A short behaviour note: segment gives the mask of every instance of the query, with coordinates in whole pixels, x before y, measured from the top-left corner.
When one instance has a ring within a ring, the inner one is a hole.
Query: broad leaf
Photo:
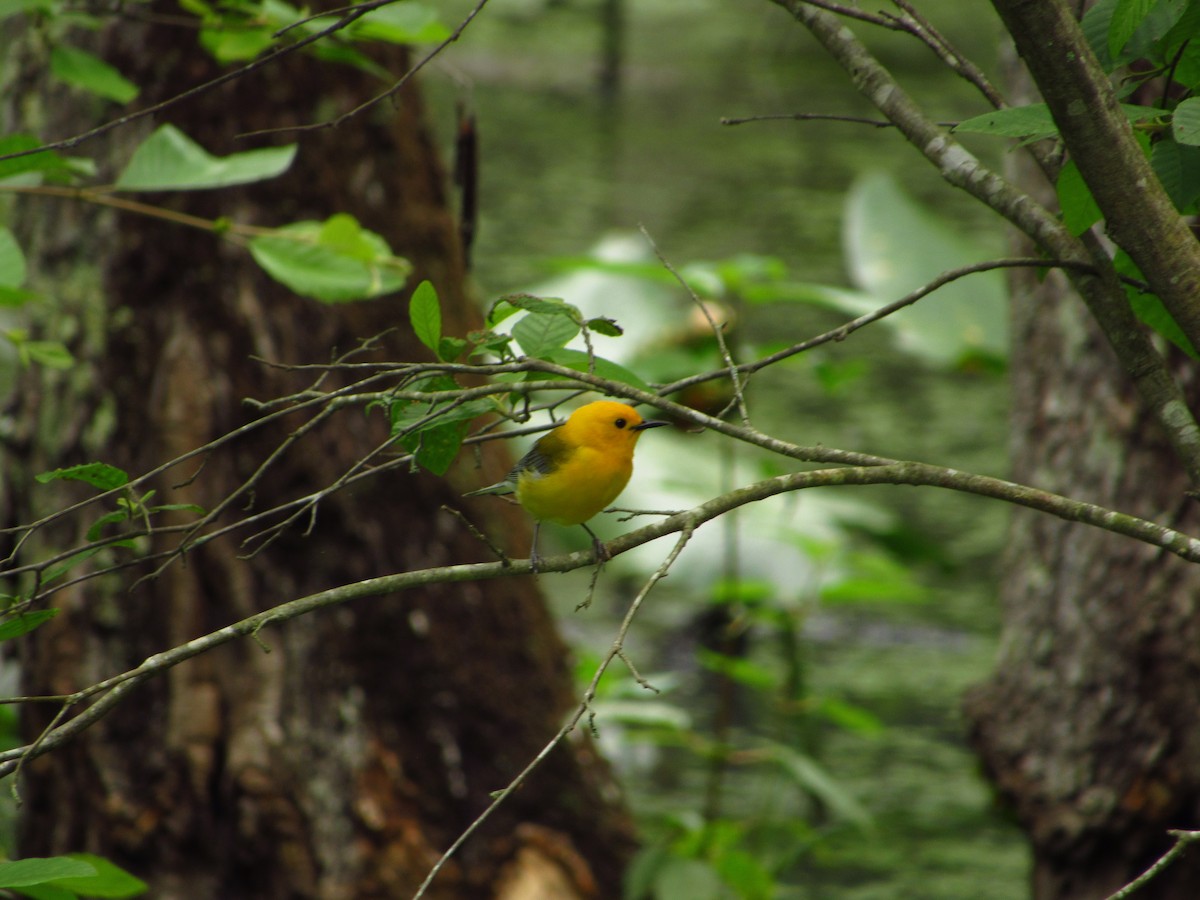
[[[0,623],[0,641],[8,640],[25,635],[56,616],[60,610],[51,608],[21,613]],[[0,864],[0,886],[13,886],[3,883],[3,866],[8,864]]]
[[[1074,161],[1070,160],[1061,168],[1056,188],[1064,223],[1073,235],[1080,235],[1101,219],[1102,214]]]
[[[125,471],[117,467],[100,462],[95,462],[63,468],[41,473],[35,476],[36,482],[44,484],[54,480],[80,480],[104,492],[128,484],[128,476]]]
[[[580,332],[579,324],[568,315],[540,313],[528,313],[512,327],[511,333],[526,355],[532,357],[543,357],[552,351],[562,348]]]
[[[115,183],[118,190],[139,191],[194,190],[218,188],[259,181],[275,177],[288,169],[296,155],[297,145],[250,150],[221,157],[211,155],[174,126],[164,125],[151,134],[135,151],[130,161]]]
[[[95,56],[82,50],[67,46],[57,46],[51,52],[50,62],[52,75],[71,85],[120,104],[128,103],[140,93],[138,87],[126,79],[112,66]]]
[[[79,853],[70,855],[71,859],[90,865],[95,874],[58,878],[51,883],[55,886],[64,888],[84,897],[95,898],[111,898],[115,900],[143,895],[148,889],[148,885],[140,879],[108,860],[91,854]]]
[[[67,159],[53,151],[42,151],[17,158],[0,160],[0,181],[28,173],[65,173],[70,171],[70,165]],[[32,135],[24,134],[15,134],[0,138],[0,156],[31,150],[42,145],[41,141]]]
[[[1182,212],[1189,211],[1200,197],[1200,147],[1183,145],[1168,138],[1156,142],[1152,147],[1151,164],[1154,171],[1178,210]]]
[[[328,302],[341,302],[372,298],[396,291],[403,287],[411,268],[407,261],[394,256],[382,237],[361,227],[348,215],[338,214],[325,223],[306,221],[284,226],[270,235],[255,238],[250,243],[251,255],[267,273],[299,294]],[[345,219],[353,223],[353,229],[348,231]],[[325,226],[337,222],[331,229]]]
[[[561,348],[541,354],[539,358],[581,372],[589,372],[589,361],[593,366],[592,372],[598,377],[623,383],[644,391],[650,391],[651,387],[638,375],[625,367],[602,357],[593,357],[589,360],[587,353],[569,348]]]
[[[996,110],[959,122],[952,130],[959,132],[985,134],[1024,139],[1030,141],[1057,136],[1059,132],[1047,105],[1040,103]],[[1121,110],[1132,123],[1160,119],[1167,115],[1163,109],[1131,104],[1121,104]]]
[[[431,282],[424,280],[417,287],[413,293],[409,306],[409,319],[415,335],[422,343],[440,357],[441,327],[441,314],[438,296]]]
[[[408,2],[388,5],[372,11],[351,26],[349,32],[355,40],[374,40],[403,45],[440,42],[450,35],[449,29],[439,21],[436,9],[410,0]]]
[[[1118,0],[1110,21],[1107,39],[1108,50],[1111,57],[1116,59],[1142,23],[1157,0]]]
[[[87,877],[94,876],[98,870],[87,861],[68,857],[38,858],[32,858],[0,862],[0,888],[17,888],[34,885],[38,885],[70,877]]]
[[[24,282],[26,275],[26,265],[22,251],[13,234],[6,228],[0,227],[0,286],[12,288],[19,288]]]
[[[1192,97],[1181,102],[1175,109],[1172,119],[1172,133],[1176,141],[1181,144],[1193,146],[1200,145],[1200,97]]]

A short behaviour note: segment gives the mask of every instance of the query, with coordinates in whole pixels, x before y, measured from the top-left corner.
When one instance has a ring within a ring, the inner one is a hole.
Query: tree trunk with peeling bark
[[[21,777],[20,855],[98,852],[145,878],[158,898],[393,898],[411,895],[441,852],[552,737],[573,700],[566,649],[531,580],[504,579],[483,584],[442,585],[318,612],[203,655],[148,683],[73,743],[27,764]],[[321,362],[391,328],[368,359],[415,359],[423,352],[407,328],[406,301],[399,298],[331,306],[296,297],[263,275],[244,250],[205,233],[72,202],[40,199],[23,204],[18,226],[36,287],[60,305],[51,329],[67,338],[80,363],[66,374],[29,372],[9,405],[15,426],[5,435],[6,525],[23,523],[83,493],[76,484],[32,485],[36,472],[99,458],[137,474],[211,441],[254,417],[242,398],[268,399],[301,390],[313,378],[253,361]],[[486,558],[488,552],[441,506],[460,503],[453,480],[404,471],[325,498],[314,520],[289,529],[247,561],[237,535],[202,546],[133,590],[118,576],[88,581],[55,594],[58,618],[23,641],[24,694],[67,693],[138,664],[143,658],[288,599],[379,574]],[[247,188],[149,198],[196,215],[272,226],[346,210],[384,238],[438,288],[450,335],[476,325],[442,173],[415,91],[408,90],[341,127],[301,136],[298,160],[285,176]],[[632,845],[630,824],[590,740],[561,745],[447,866],[429,897],[615,897]],[[297,56],[177,106],[165,117],[215,154],[247,149],[235,136],[254,129],[304,124],[356,105],[379,90],[379,83],[353,70]],[[383,416],[356,409],[339,413],[287,451],[227,520],[329,484],[387,435]],[[145,89],[141,103],[152,103],[217,74],[188,31],[124,20],[103,33],[97,51]],[[155,501],[214,507],[252,473],[301,420],[287,420],[163,474]],[[46,83],[43,50],[26,40],[3,110],[11,128],[36,111],[41,134],[69,135],[97,122],[94,104]],[[144,120],[81,146],[110,177],[152,125]],[[45,547],[81,540],[87,522],[38,533]],[[27,739],[48,724],[53,706],[23,709]],[[529,529],[515,513],[506,523],[516,553],[528,549]],[[393,73],[404,70],[401,53],[378,56]],[[503,473],[503,460],[488,458],[491,476]]]

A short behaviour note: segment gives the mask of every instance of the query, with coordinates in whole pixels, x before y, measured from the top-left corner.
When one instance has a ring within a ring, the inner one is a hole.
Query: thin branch
[[[715,338],[729,377],[738,411],[744,424],[749,424],[749,415],[744,396],[744,388],[738,367],[735,363],[724,336],[724,325],[717,323],[708,307],[663,254],[648,231],[643,225],[639,225],[639,229],[649,244],[662,266],[670,273],[689,296],[705,318]]]
[[[854,467],[799,472],[770,478],[724,494],[694,508],[617,537],[605,546],[611,557],[672,533],[686,534],[735,509],[780,494],[817,487],[890,484],[934,486],[996,499],[1038,510],[1063,519],[1097,527],[1165,550],[1192,562],[1200,562],[1200,539],[1140,518],[1001,479],[926,464],[867,457],[872,461]],[[344,602],[402,592],[415,587],[532,574],[529,559],[441,567],[372,578],[294,599],[148,658],[137,667],[68,695],[65,706],[73,706],[93,697],[98,698],[80,714],[40,736],[36,743],[0,752],[0,778],[13,772],[23,758],[46,754],[80,733],[118,704],[132,687],[185,661],[235,639],[256,634],[265,627]],[[661,406],[713,423],[714,427],[791,458],[809,456],[811,450],[755,433],[751,429],[710,417],[660,399]],[[595,563],[591,549],[542,559],[538,570],[544,574],[574,570]]]
[[[307,125],[283,127],[259,130],[242,134],[238,137],[246,137],[284,133],[317,131],[340,126],[355,116],[394,96],[428,63],[452,43],[458,40],[462,33],[488,2],[488,0],[478,0],[476,6],[469,12],[448,37],[435,47],[395,82],[390,88],[367,101],[333,119]]]
[[[528,777],[575,728],[591,708],[600,680],[616,657],[625,659],[623,648],[629,628],[643,601],[655,584],[664,577],[690,539],[692,532],[690,528],[682,531],[671,552],[643,586],[628,608],[612,645],[598,665],[581,702],[567,721],[535,757],[530,761],[506,787],[495,795],[492,801],[483,811],[456,839],[439,858],[413,896],[413,900],[420,900],[445,865],[469,838],[506,799],[521,786]]]
[[[1167,867],[1182,855],[1191,845],[1200,841],[1200,831],[1170,830],[1166,833],[1175,838],[1173,846],[1141,875],[1121,889],[1109,896],[1106,900],[1125,900],[1139,890],[1156,877]]]

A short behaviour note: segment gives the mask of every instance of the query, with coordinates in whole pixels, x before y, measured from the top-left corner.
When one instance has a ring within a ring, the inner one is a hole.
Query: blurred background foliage
[[[959,698],[992,664],[999,620],[993,583],[1007,515],[1001,505],[943,492],[864,488],[779,498],[729,517],[699,533],[638,618],[626,650],[657,694],[615,669],[603,681],[592,724],[621,775],[647,844],[627,884],[629,897],[1009,898],[1027,895],[1027,852],[1015,827],[996,809],[964,740]],[[623,338],[596,337],[596,352],[664,382],[719,363],[706,323],[637,229],[642,226],[693,289],[729,321],[730,344],[743,360],[809,337],[906,294],[946,269],[1005,254],[1001,226],[941,182],[892,130],[842,122],[765,121],[723,126],[722,117],[801,113],[873,116],[842,74],[780,10],[761,2],[621,3],[514,0],[488,9],[427,73],[423,84],[449,147],[458,103],[477,116],[481,148],[481,216],[474,256],[479,293],[486,299],[517,291],[564,298],[590,316],[613,316],[627,331]],[[752,377],[746,394],[754,423],[784,438],[1001,474],[1007,469],[1004,278],[993,272],[960,280],[886,321]],[[779,468],[781,463],[700,435],[659,431],[639,447],[637,471],[621,505],[649,509],[683,508]],[[651,545],[611,563],[592,608],[578,613],[590,573],[542,579],[576,652],[581,682],[586,682],[640,580],[660,562],[667,545]],[[861,26],[859,30],[905,86],[941,120],[956,121],[984,111],[983,102],[912,39]],[[986,70],[995,71],[1001,30],[977,4],[929,0],[920,9]],[[605,9],[621,12],[615,67],[605,65]],[[605,535],[630,527],[609,516],[592,523]],[[442,10],[451,24],[474,4],[457,0]],[[972,147],[999,166],[997,143]],[[576,535],[548,527],[545,539],[569,543]]]

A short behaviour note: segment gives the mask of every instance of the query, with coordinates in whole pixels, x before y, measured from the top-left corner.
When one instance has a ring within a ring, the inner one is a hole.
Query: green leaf
[[[543,357],[550,352],[562,348],[580,332],[580,325],[569,316],[556,313],[548,314],[531,312],[526,315],[511,328],[512,335],[526,355],[532,357]]]
[[[374,40],[404,45],[441,42],[450,35],[449,29],[439,21],[437,12],[434,8],[410,1],[405,3],[390,5],[374,10],[352,25],[349,30],[354,40]]]
[[[698,859],[688,859],[673,857],[665,861],[654,877],[652,890],[655,900],[720,900],[727,896],[726,889],[715,869],[708,863]]]
[[[447,362],[452,362],[456,360],[468,346],[468,342],[462,338],[446,336],[442,338],[438,345],[437,354],[440,360]]]
[[[702,666],[708,669],[749,687],[761,690],[768,690],[777,686],[779,680],[774,673],[762,666],[746,658],[730,656],[700,647],[697,650],[697,657]]]
[[[60,610],[54,608],[21,613],[0,623],[0,641],[8,640],[25,635],[56,616]],[[4,864],[0,864],[0,883],[3,879],[2,873]],[[12,886],[10,885],[0,884],[0,886]]]
[[[593,357],[591,361],[594,365],[594,374],[601,378],[626,384],[644,391],[650,391],[651,387],[634,372],[616,363],[601,357]],[[585,352],[567,348],[560,348],[541,354],[539,358],[581,372],[589,372],[589,358]]]
[[[1151,9],[1155,4],[1155,0],[1117,0],[1109,26],[1107,45],[1110,56],[1114,59],[1118,57]]]
[[[436,416],[403,436],[400,441],[401,445],[414,454],[418,464],[437,475],[444,475],[456,457],[471,420],[495,410],[490,400],[474,400],[457,405],[446,405]],[[400,433],[412,428],[432,412],[427,404],[397,405],[393,411],[392,433]],[[448,378],[449,389],[457,389],[457,385]]]
[[[52,0],[0,0],[0,20],[26,12],[35,12],[50,15],[57,13],[57,8]]]
[[[12,159],[0,160],[0,181],[19,175],[31,172],[44,173],[63,173],[70,170],[70,162],[56,152],[47,150]],[[31,150],[42,145],[41,141],[32,135],[22,134],[14,134],[0,138],[0,156]]]
[[[25,341],[20,346],[19,350],[23,359],[28,362],[43,365],[49,368],[66,369],[73,367],[75,363],[74,357],[66,347],[61,342],[51,341]]]
[[[1151,161],[1152,168],[1176,207],[1181,212],[1190,210],[1195,202],[1200,198],[1200,147],[1182,145],[1168,138],[1153,143]]]
[[[1061,169],[1056,187],[1064,223],[1073,235],[1080,235],[1101,219],[1102,214],[1074,161],[1070,159]]]
[[[172,125],[164,125],[151,134],[136,150],[114,186],[119,190],[137,191],[192,190],[218,188],[259,181],[275,177],[289,168],[297,151],[297,145],[256,149],[219,157],[213,156]]]
[[[1177,324],[1158,296],[1147,291],[1142,291],[1132,285],[1124,284],[1125,292],[1135,316],[1142,322],[1194,359],[1200,358],[1187,336]],[[1119,249],[1113,258],[1114,266],[1118,273],[1144,282],[1144,276],[1125,251]]]
[[[1057,136],[1059,132],[1047,105],[1040,103],[996,110],[960,122],[953,128],[954,132],[986,134],[1023,139],[1030,141]],[[1167,115],[1163,109],[1131,104],[1121,104],[1121,109],[1131,123],[1160,119]]]
[[[44,584],[53,582],[76,566],[99,553],[102,547],[92,547],[74,554],[55,566],[46,571],[42,580]]]
[[[598,334],[611,337],[618,337],[624,335],[624,330],[613,319],[605,317],[598,317],[587,320],[586,324],[587,328]]]
[[[771,756],[777,761],[796,784],[822,801],[834,815],[861,827],[868,827],[871,823],[870,814],[846,789],[839,784],[812,758],[787,745],[771,743],[768,748]]]
[[[23,253],[12,232],[6,228],[0,227],[0,286],[11,288],[19,288],[23,283],[26,277],[26,265]]]
[[[487,316],[487,323],[494,326],[517,311],[523,311],[533,314],[565,317],[578,326],[582,326],[584,319],[579,309],[559,298],[549,297],[540,297],[529,294],[511,294],[499,298],[493,305]]]
[[[57,46],[51,52],[51,71],[55,77],[68,84],[120,104],[127,104],[139,94],[138,87],[123,77],[117,69],[95,56],[80,49],[67,46]]]
[[[340,214],[330,218],[340,220],[333,228],[326,230],[326,223],[311,221],[297,222],[275,230],[271,235],[254,238],[249,245],[252,256],[267,273],[299,294],[327,302],[342,302],[372,298],[402,289],[412,267],[407,261],[393,255],[382,237],[361,227],[350,216]],[[353,240],[346,224],[346,218],[353,222]]]
[[[65,878],[90,877],[97,873],[96,868],[86,861],[74,858],[64,857],[35,858],[8,861],[0,863],[0,888],[15,888],[34,885],[39,885]]]
[[[1181,144],[1193,146],[1200,145],[1200,97],[1193,97],[1184,100],[1176,107],[1172,119],[1172,133],[1176,141]]]
[[[148,891],[148,885],[140,879],[106,859],[91,854],[80,853],[69,855],[73,859],[93,867],[95,874],[78,877],[67,877],[56,879],[52,884],[86,897],[101,898],[126,898],[140,895]]]
[[[36,481],[43,484],[56,480],[77,480],[82,481],[100,490],[105,491],[125,485],[129,480],[126,472],[120,468],[100,462],[93,462],[41,473],[35,476]]]
[[[680,707],[666,702],[641,700],[605,700],[595,702],[594,711],[601,721],[612,721],[631,726],[637,726],[675,732],[684,732],[692,729],[692,721],[688,712]]]
[[[414,291],[409,306],[409,318],[414,334],[425,346],[440,356],[441,326],[441,314],[439,300],[434,286],[427,280],[423,280]]]
[[[1058,133],[1058,128],[1046,104],[1041,103],[996,110],[961,121],[952,130],[959,133],[971,133],[997,135],[1008,137],[1038,139],[1053,136]]]
[[[109,525],[124,522],[130,520],[130,514],[127,510],[108,512],[99,518],[86,532],[86,539],[93,542],[99,540],[102,535],[104,528]]]
[[[0,307],[18,307],[30,302],[43,300],[42,296],[34,292],[0,285]]]

